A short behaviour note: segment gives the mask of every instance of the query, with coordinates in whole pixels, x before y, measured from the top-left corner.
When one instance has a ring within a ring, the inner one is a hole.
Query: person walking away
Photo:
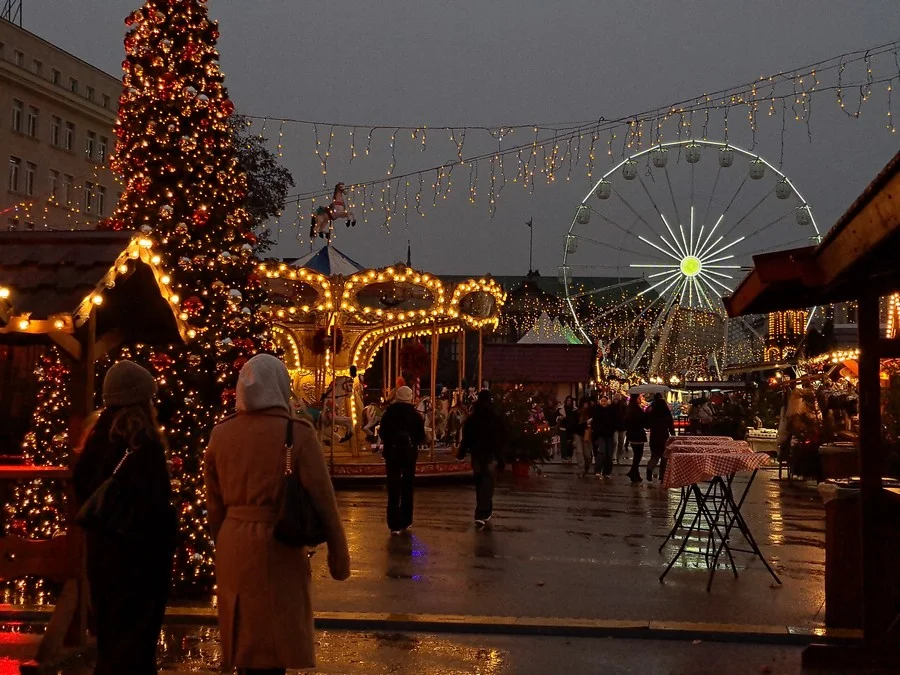
[[[574,457],[574,462],[579,476],[587,476],[590,470],[593,450],[590,427],[591,411],[591,401],[586,397],[581,399],[577,414],[573,435]],[[581,470],[583,465],[583,473]]]
[[[616,432],[614,436],[615,450],[615,464],[624,464],[627,457],[626,449],[625,416],[627,409],[627,403],[624,395],[620,393],[616,393],[613,397],[612,402],[612,406],[615,410],[616,416]]]
[[[133,533],[114,535],[92,531],[86,532],[86,566],[97,641],[96,675],[144,675],[157,673],[156,652],[171,581],[177,524],[176,512],[171,504],[171,488],[165,453],[165,438],[157,422],[152,400],[157,390],[156,382],[148,371],[131,361],[121,360],[108,370],[103,383],[103,409],[86,435],[73,470],[73,485],[80,508],[114,472],[136,510],[131,521]]]
[[[640,464],[643,454],[644,446],[647,440],[646,428],[647,424],[646,414],[641,405],[641,396],[637,394],[631,394],[625,415],[626,438],[632,449],[633,454],[632,467],[626,475],[630,478],[632,483],[639,483],[643,481],[640,475]]]
[[[604,393],[599,400],[599,405],[594,408],[591,422],[592,434],[597,444],[598,449],[595,464],[594,474],[598,476],[602,473],[603,477],[609,477],[612,471],[613,456],[615,451],[614,438],[617,424],[616,409],[610,405],[609,397]]]
[[[387,525],[392,534],[397,535],[408,529],[412,525],[414,481],[418,448],[425,440],[424,420],[412,404],[413,392],[408,386],[401,386],[396,391],[395,402],[390,405],[382,416],[379,433],[384,445],[383,455],[386,465],[388,494],[387,511]]]
[[[307,548],[286,546],[273,537],[285,471],[288,428],[292,434],[294,475],[300,480],[325,528],[328,553],[328,568],[333,579],[344,580],[350,576],[350,559],[346,539],[325,459],[310,420],[292,415],[290,378],[284,364],[274,356],[263,354],[251,358],[240,371],[236,392],[236,412],[214,427],[205,456],[204,468],[209,526],[215,543],[218,617],[224,668],[229,672],[236,668],[244,675],[284,675],[287,668],[300,669],[315,667],[313,615],[311,600],[310,552]]]
[[[647,412],[647,422],[650,430],[649,441],[651,456],[648,462],[646,475],[648,480],[651,484],[654,479],[654,470],[658,463],[660,468],[659,479],[663,481],[666,465],[666,460],[664,454],[667,439],[675,434],[673,417],[671,411],[662,394],[656,393]]]
[[[483,529],[493,516],[493,495],[497,468],[506,440],[504,420],[493,408],[490,391],[484,390],[479,393],[472,415],[468,417],[463,426],[461,442],[457,458],[462,461],[467,454],[471,454],[476,493],[475,526]]]
[[[561,456],[565,463],[571,463],[574,451],[574,441],[575,429],[578,423],[578,414],[573,396],[567,396],[565,399],[559,424],[562,440]]]

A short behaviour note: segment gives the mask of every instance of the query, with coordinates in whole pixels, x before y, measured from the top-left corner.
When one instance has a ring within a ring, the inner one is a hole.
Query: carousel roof
[[[352,259],[333,246],[327,245],[316,251],[312,252],[306,256],[293,260],[285,261],[295,267],[308,269],[327,276],[339,275],[347,277],[363,270],[363,266]]]

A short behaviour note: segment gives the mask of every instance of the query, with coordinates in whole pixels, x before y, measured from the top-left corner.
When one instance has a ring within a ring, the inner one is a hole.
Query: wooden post
[[[395,360],[396,366],[396,374],[392,382],[392,386],[394,386],[393,383],[396,382],[396,379],[402,376],[401,369],[400,353],[402,346],[402,337],[398,336],[396,339],[396,347],[395,345],[396,356]]]
[[[880,326],[879,297],[871,292],[861,296],[858,301],[859,368],[860,466],[861,470],[860,521],[862,565],[863,629],[866,646],[876,648],[882,646],[887,632],[889,620],[882,561],[885,541],[882,536],[880,523],[883,519],[882,498],[882,473],[884,468],[881,447],[880,355],[879,350]]]
[[[466,357],[465,350],[466,348],[465,329],[460,331],[459,339],[458,366],[458,389],[461,393],[463,386],[463,381],[465,378],[465,371]]]
[[[387,339],[384,343],[382,349],[383,390],[383,398],[386,399],[390,389],[391,352],[391,340]]]
[[[332,336],[331,372],[332,406],[331,432],[330,443],[330,470],[333,475],[334,463],[335,429],[336,419],[336,369],[337,347],[337,318],[334,314],[331,326]]]
[[[483,329],[479,327],[478,357],[478,381],[476,391],[480,391],[483,387]]]

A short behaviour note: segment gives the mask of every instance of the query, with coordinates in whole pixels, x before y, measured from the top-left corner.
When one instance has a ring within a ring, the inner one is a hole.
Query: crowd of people
[[[657,477],[661,482],[665,468],[664,450],[667,438],[675,433],[672,412],[662,394],[656,394],[647,406],[641,394],[630,395],[601,393],[592,397],[582,397],[577,404],[572,396],[567,397],[557,413],[557,425],[560,432],[561,455],[564,462],[574,464],[580,476],[590,476],[592,466],[594,476],[609,478],[612,474],[614,465],[625,465],[630,460],[630,468],[626,475],[636,484],[643,481],[640,471],[645,446],[649,443],[650,457],[647,464],[646,479],[652,483]],[[659,473],[655,474],[658,465]]]

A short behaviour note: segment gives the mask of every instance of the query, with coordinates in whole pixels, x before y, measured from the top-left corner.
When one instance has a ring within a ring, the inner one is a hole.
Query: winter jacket
[[[285,546],[274,539],[273,532],[285,469],[285,443],[288,423],[293,424],[293,462],[295,471],[322,519],[327,536],[328,562],[332,578],[345,579],[350,573],[349,552],[326,462],[314,429],[308,420],[291,420],[287,410],[281,407],[238,413],[214,427],[205,459],[208,519],[216,547],[216,577],[223,666],[230,672],[232,667],[262,669],[284,667],[298,669],[315,667],[313,613],[311,598],[312,577],[308,549]]]
[[[617,415],[615,407],[612,405],[603,406],[599,404],[593,408],[591,424],[593,434],[595,438],[613,436],[617,429]]]
[[[380,422],[379,435],[384,443],[383,457],[387,461],[409,459],[411,457],[400,457],[400,453],[406,451],[402,448],[398,447],[402,434],[408,434],[411,443],[413,453],[425,440],[425,430],[423,418],[411,403],[401,402],[395,402],[390,405],[384,413]]]
[[[476,403],[472,415],[467,418],[463,426],[462,437],[457,457],[462,460],[467,454],[471,454],[472,459],[480,463],[487,463],[493,460],[501,458],[506,442],[505,424],[503,419],[490,404]]]
[[[674,420],[670,410],[667,404],[663,403],[662,405],[652,404],[646,413],[650,432],[650,444],[664,444],[667,437],[675,435],[674,424]]]
[[[643,409],[629,405],[625,417],[625,424],[626,440],[630,443],[646,443],[647,439],[647,435],[645,430],[647,426],[647,415]]]
[[[619,401],[611,404],[612,407],[615,408],[616,414],[616,431],[621,432],[625,431],[625,418],[627,411],[627,403],[623,401]]]

